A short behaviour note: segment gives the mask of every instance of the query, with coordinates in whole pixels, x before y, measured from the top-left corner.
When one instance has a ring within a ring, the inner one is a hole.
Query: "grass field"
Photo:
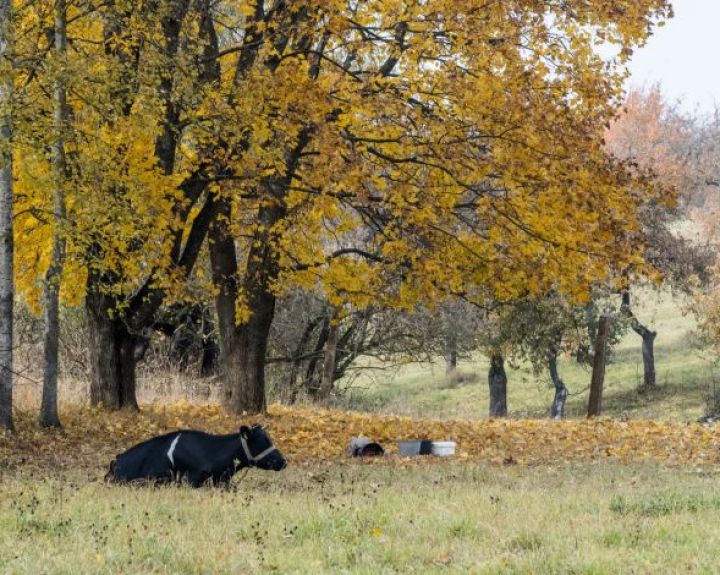
[[[716,573],[720,544],[720,486],[716,472],[646,466],[589,465],[522,467],[497,467],[467,462],[406,467],[361,464],[297,465],[280,474],[252,471],[230,491],[204,489],[108,487],[80,473],[68,472],[47,477],[4,474],[0,494],[0,568],[3,573],[309,573],[589,573]]]
[[[657,330],[658,391],[639,395],[639,339],[631,333],[621,342],[607,376],[605,420],[584,420],[589,373],[565,358],[560,368],[572,394],[568,404],[569,422],[552,422],[545,419],[552,393],[548,383],[523,366],[509,370],[510,421],[487,420],[486,364],[480,359],[459,366],[475,382],[447,385],[441,365],[406,367],[396,375],[362,379],[339,403],[371,414],[275,406],[262,419],[291,463],[283,473],[252,471],[235,479],[230,490],[112,486],[100,481],[111,457],[144,437],[187,426],[221,433],[236,429],[241,420],[210,405],[156,404],[137,415],[63,406],[64,430],[47,432],[36,427],[34,411],[19,415],[16,436],[0,435],[0,574],[150,573],[525,573],[530,574],[715,573],[720,552],[720,429],[683,423],[701,416],[717,375],[712,356],[695,347],[693,319],[680,315],[678,301],[664,295],[639,310],[640,318]],[[381,461],[359,462],[343,454],[350,436],[368,434],[392,449],[397,438],[428,436],[458,440],[458,458],[407,460],[391,456]],[[379,412],[436,417],[437,421],[382,416]]]
[[[641,339],[631,330],[617,346],[612,362],[607,368],[604,401],[605,411],[608,416],[627,418],[648,418],[678,421],[694,420],[704,413],[707,395],[720,392],[720,375],[713,352],[700,347],[697,342],[696,325],[692,316],[683,314],[681,298],[665,293],[643,292],[643,303],[636,308],[636,315],[647,325],[658,333],[655,349],[658,389],[650,393],[637,393],[642,377]],[[413,365],[359,377],[351,385],[342,401],[343,405],[354,409],[406,414],[418,416],[468,419],[485,418],[488,410],[487,360],[479,356],[459,363],[459,371],[470,383],[449,383],[446,379],[442,360],[433,364]],[[536,376],[529,365],[508,366],[508,406],[511,418],[547,417],[553,393],[547,373]],[[570,392],[566,412],[569,417],[585,416],[589,392],[590,370],[567,357],[560,360],[561,375]]]

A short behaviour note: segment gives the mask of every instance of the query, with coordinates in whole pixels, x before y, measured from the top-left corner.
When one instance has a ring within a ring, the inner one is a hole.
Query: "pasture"
[[[0,552],[3,573],[412,573],[707,573],[715,571],[720,545],[720,528],[716,519],[720,501],[717,471],[647,465],[623,466],[601,463],[542,466],[495,466],[482,463],[433,463],[409,466],[344,463],[295,465],[279,475],[252,471],[229,491],[205,489],[109,487],[83,472],[3,473],[0,495]]]
[[[715,570],[720,538],[716,517],[720,504],[720,430],[688,422],[703,414],[705,398],[713,383],[714,363],[693,344],[693,321],[681,314],[679,301],[660,297],[642,311],[659,331],[657,352],[660,389],[650,394],[637,394],[637,339],[631,333],[621,342],[607,375],[606,418],[589,422],[582,417],[586,392],[571,396],[568,422],[551,422],[543,417],[552,391],[524,365],[509,371],[510,420],[486,420],[487,396],[483,361],[460,364],[461,372],[478,371],[475,382],[447,384],[439,365],[406,367],[394,377],[367,379],[336,402],[372,413],[273,406],[262,420],[291,464],[284,472],[241,471],[228,490],[109,486],[101,481],[111,456],[145,437],[185,426],[226,433],[249,420],[230,415],[212,405],[195,405],[181,399],[190,383],[172,382],[173,395],[144,406],[140,415],[110,413],[65,402],[62,408],[63,430],[49,432],[38,429],[30,403],[18,413],[16,437],[0,436],[0,563],[6,573],[602,573],[706,573]],[[458,455],[450,460],[398,458],[393,452],[396,439],[421,436],[458,439]],[[384,460],[354,461],[344,454],[350,436],[364,434],[379,440],[392,451]],[[589,374],[566,358],[561,368],[572,393],[581,390]],[[144,379],[142,392],[151,397],[152,382]]]

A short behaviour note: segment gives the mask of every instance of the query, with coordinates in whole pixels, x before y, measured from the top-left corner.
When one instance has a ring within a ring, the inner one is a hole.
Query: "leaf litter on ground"
[[[474,421],[445,421],[322,409],[306,406],[292,407],[272,405],[266,415],[244,417],[231,414],[216,405],[197,405],[181,402],[171,405],[146,405],[138,412],[125,411],[111,412],[92,407],[71,407],[62,410],[63,429],[47,430],[39,427],[33,413],[17,413],[15,434],[0,433],[0,470],[14,468],[58,468],[77,467],[96,469],[106,466],[113,456],[144,439],[178,429],[194,428],[214,433],[232,433],[244,424],[263,423],[274,441],[292,463],[347,460],[347,449],[351,436],[364,436],[380,443],[387,450],[389,457],[367,459],[364,464],[399,463],[409,465],[439,460],[435,457],[400,458],[397,454],[397,441],[407,439],[452,440],[458,442],[455,459],[481,461],[496,464],[540,465],[574,461],[602,461],[632,464],[653,462],[671,465],[706,466],[720,464],[720,427],[645,420],[625,421],[603,418],[559,421],[498,419]]]

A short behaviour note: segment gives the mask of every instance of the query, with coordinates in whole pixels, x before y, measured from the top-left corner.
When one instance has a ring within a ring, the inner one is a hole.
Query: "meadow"
[[[717,471],[604,464],[500,467],[481,463],[449,463],[412,466],[317,463],[296,465],[279,475],[252,471],[228,491],[207,489],[110,487],[77,472],[28,475],[3,474],[0,495],[0,553],[2,573],[308,573],[680,573],[715,573],[720,546],[720,527],[716,521],[720,500]]]
[[[715,573],[720,546],[720,528],[716,519],[720,504],[720,429],[695,423],[716,380],[713,355],[697,346],[693,318],[681,314],[681,302],[664,294],[654,298],[637,313],[657,331],[658,390],[638,393],[639,338],[630,332],[619,345],[606,379],[606,417],[590,422],[583,417],[589,373],[565,357],[560,369],[571,392],[567,422],[548,422],[545,414],[553,391],[524,364],[509,370],[509,421],[488,420],[484,361],[478,358],[459,366],[467,381],[446,382],[440,362],[357,379],[332,409],[273,406],[262,420],[291,463],[284,472],[242,471],[227,490],[114,486],[101,481],[111,456],[145,437],[186,426],[217,432],[230,431],[249,419],[233,416],[212,405],[193,405],[174,396],[164,402],[149,393],[153,382],[143,379],[144,396],[154,399],[137,416],[62,403],[63,431],[40,431],[30,409],[20,410],[16,436],[0,435],[0,572],[18,574],[55,573],[529,573]],[[395,441],[409,436],[458,440],[458,452],[455,458],[399,458],[395,453]],[[391,451],[383,460],[353,461],[345,452],[349,437],[364,434],[379,440]]]
[[[700,344],[694,317],[686,311],[686,303],[683,297],[663,291],[644,290],[635,312],[641,321],[658,333],[655,344],[657,389],[648,392],[640,389],[643,375],[640,337],[629,330],[616,347],[606,371],[604,409],[605,415],[627,419],[653,419],[675,421],[692,421],[705,414],[708,400],[720,394],[720,374],[715,353]],[[341,405],[353,409],[405,414],[414,416],[465,419],[486,418],[488,409],[487,358],[478,355],[458,361],[458,376],[449,380],[445,376],[444,361],[374,370],[359,375],[349,382]],[[513,418],[542,418],[548,415],[554,391],[547,371],[535,375],[530,365],[521,362],[507,365],[509,416]],[[566,356],[559,359],[559,371],[569,391],[566,414],[570,419],[586,415],[591,369],[577,363],[573,357]]]

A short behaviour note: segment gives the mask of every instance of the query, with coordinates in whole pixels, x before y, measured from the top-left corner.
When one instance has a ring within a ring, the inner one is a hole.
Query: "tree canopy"
[[[157,309],[167,302],[215,297],[224,355],[242,358],[224,369],[245,371],[246,377],[228,379],[234,410],[264,408],[261,371],[276,297],[296,286],[320,288],[332,305],[377,303],[403,309],[456,294],[474,301],[506,301],[556,290],[577,301],[587,297],[593,284],[611,278],[628,266],[643,267],[643,248],[636,240],[640,206],[650,198],[669,203],[673,194],[607,153],[603,145],[604,130],[620,108],[627,58],[672,11],[666,0],[502,0],[383,0],[230,2],[211,0],[68,1],[66,52],[53,51],[53,3],[16,1],[17,66],[15,106],[17,277],[23,296],[37,308],[56,225],[68,244],[60,289],[67,302],[85,302],[93,319],[96,346],[118,348],[115,359],[95,357],[95,401],[117,406],[134,403],[134,359],[135,338],[152,325]],[[67,154],[66,219],[54,225],[52,217],[53,84],[62,77],[67,93],[68,120],[64,140]],[[126,391],[106,394],[113,377]]]

